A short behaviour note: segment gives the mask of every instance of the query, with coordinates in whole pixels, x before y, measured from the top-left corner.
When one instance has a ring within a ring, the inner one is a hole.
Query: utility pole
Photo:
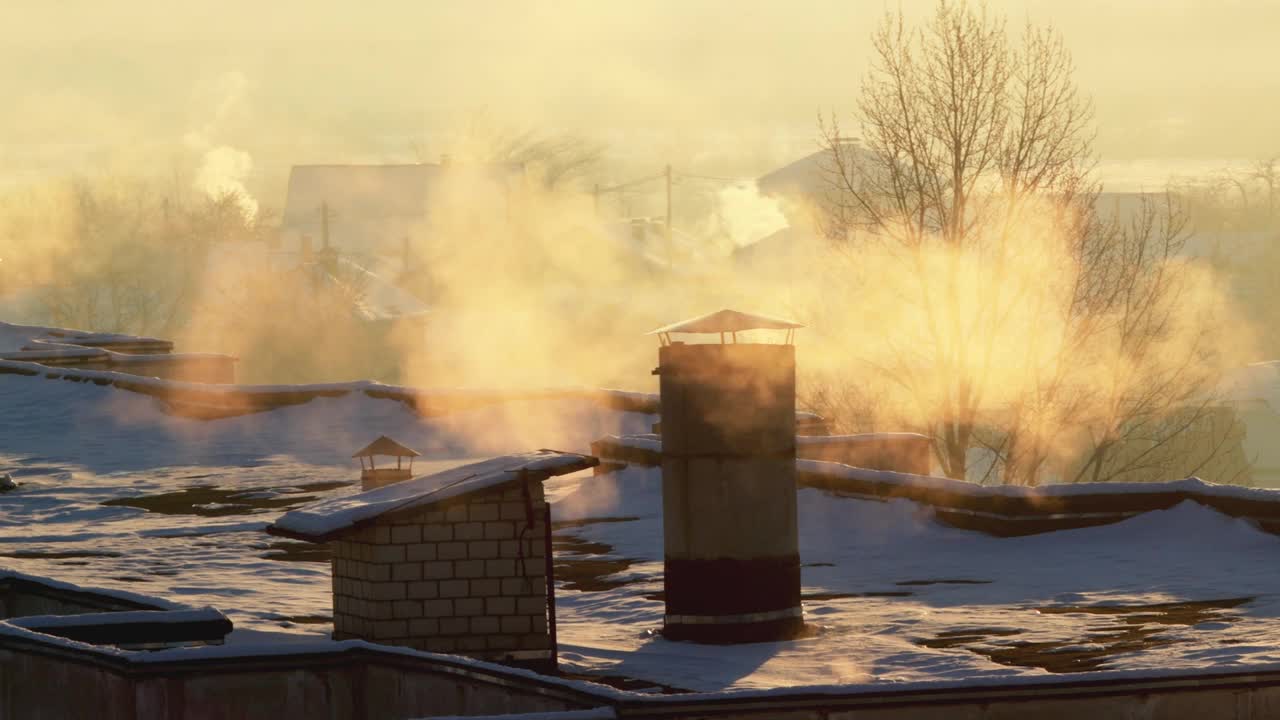
[[[669,163],[665,167],[666,204],[665,233],[665,240],[668,263],[670,268],[674,268],[674,262],[672,236],[672,168]]]
[[[330,212],[326,201],[322,201],[320,210],[321,216],[321,224],[322,246],[322,250],[328,250],[330,246],[329,228]]]

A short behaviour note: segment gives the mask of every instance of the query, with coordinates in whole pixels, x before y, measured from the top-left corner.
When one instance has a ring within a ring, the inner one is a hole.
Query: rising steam
[[[259,205],[245,184],[253,169],[253,160],[248,152],[225,144],[216,144],[215,139],[230,116],[244,103],[248,82],[244,74],[239,72],[227,72],[220,76],[213,92],[215,100],[212,112],[207,121],[184,135],[183,140],[187,147],[200,155],[200,164],[193,181],[193,187],[211,199],[233,198],[247,220],[253,220],[257,216]]]
[[[259,207],[257,200],[251,195],[245,184],[253,167],[252,159],[248,152],[224,145],[205,150],[193,185],[211,199],[217,199],[228,196],[234,197],[245,217],[250,220],[256,217]]]
[[[718,195],[718,213],[726,233],[734,247],[742,247],[788,227],[787,219],[776,199],[764,196],[754,182],[739,182],[724,188]]]
[[[199,276],[169,273],[198,297],[169,331],[184,349],[228,352],[246,359],[265,352],[301,365],[271,381],[343,380],[376,374],[368,360],[395,361],[400,374],[381,378],[422,387],[460,386],[522,388],[601,386],[653,391],[657,342],[643,333],[670,322],[727,306],[794,318],[808,325],[796,335],[803,397],[843,395],[847,430],[929,430],[949,391],[928,355],[950,348],[948,373],[972,379],[984,388],[982,421],[995,424],[1015,410],[1029,414],[1028,434],[1064,467],[1083,445],[1082,428],[1109,429],[1116,397],[1140,395],[1144,384],[1181,376],[1188,387],[1204,385],[1212,375],[1252,360],[1247,324],[1239,321],[1217,277],[1202,265],[1173,257],[1152,268],[1178,278],[1178,312],[1140,358],[1115,352],[1119,319],[1099,317],[1096,330],[1074,344],[1069,341],[1071,270],[1077,261],[1055,224],[1052,203],[1025,212],[1010,235],[996,277],[991,255],[930,244],[910,254],[875,243],[830,246],[805,228],[792,226],[793,243],[804,253],[759,256],[750,264],[713,251],[655,265],[631,245],[631,235],[596,210],[588,189],[571,186],[551,188],[481,162],[485,155],[463,146],[445,149],[455,164],[428,188],[426,222],[408,237],[408,254],[418,259],[403,281],[421,288],[431,311],[425,322],[394,321],[378,330],[351,317],[348,289],[306,272],[280,272],[267,246],[245,246],[232,262],[193,261]],[[40,239],[22,247],[46,250],[41,277],[56,279],[102,235],[81,233],[83,222],[67,209],[86,205],[71,187],[33,197],[11,196],[6,212],[8,236]],[[213,140],[243,93],[243,83],[231,82],[206,123],[190,134],[186,146],[200,153],[200,168],[189,181],[206,194],[234,194],[247,217],[257,210],[243,183],[253,166],[248,154]],[[457,431],[488,439],[547,441],[547,429],[582,423],[580,406],[520,404]],[[721,191],[715,213],[737,246],[780,228],[781,208],[750,185]],[[106,183],[94,205],[131,209],[147,189]],[[156,201],[147,203],[158,246],[173,242],[172,221]],[[114,212],[100,217],[104,227],[130,227],[134,217]],[[928,308],[949,304],[955,323],[934,324]],[[1052,375],[1070,393],[1045,395],[1044,380]]]

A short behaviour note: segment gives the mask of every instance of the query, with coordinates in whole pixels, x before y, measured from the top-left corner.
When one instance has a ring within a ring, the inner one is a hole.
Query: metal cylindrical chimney
[[[670,342],[671,332],[709,332],[736,339],[738,331],[761,328],[789,329],[797,325],[733,312],[724,311],[656,331],[665,339],[659,353],[665,557],[665,635],[670,638],[709,642],[749,642],[793,638],[802,628],[795,469],[795,348],[792,344],[732,343],[683,344]]]

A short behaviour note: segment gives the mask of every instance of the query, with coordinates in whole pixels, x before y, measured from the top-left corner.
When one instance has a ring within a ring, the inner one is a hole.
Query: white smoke
[[[244,185],[253,167],[252,159],[248,152],[224,145],[206,150],[203,155],[202,165],[197,172],[194,182],[196,188],[212,198],[219,198],[230,195],[236,199],[244,216],[251,220],[257,215],[259,204]]]
[[[250,220],[257,216],[259,205],[245,184],[253,168],[253,160],[248,152],[226,144],[215,143],[214,139],[227,118],[243,103],[248,83],[244,73],[232,71],[220,75],[213,91],[213,113],[201,127],[189,131],[183,138],[186,145],[202,156],[193,184],[196,189],[214,199],[230,196],[236,200],[244,216]]]
[[[727,187],[720,191],[718,198],[720,219],[724,232],[736,247],[741,247],[761,239],[788,226],[788,222],[777,200],[762,195],[755,182],[742,182]]]

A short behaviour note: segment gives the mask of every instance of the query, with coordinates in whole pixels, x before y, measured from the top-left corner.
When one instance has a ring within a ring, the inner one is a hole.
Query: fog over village
[[[231,3],[66,3],[7,7],[0,25],[0,262],[0,718],[930,718],[934,717],[1265,718],[1280,714],[1280,338],[1280,78],[1269,59],[1280,6],[1272,3],[973,1],[833,2]]]

